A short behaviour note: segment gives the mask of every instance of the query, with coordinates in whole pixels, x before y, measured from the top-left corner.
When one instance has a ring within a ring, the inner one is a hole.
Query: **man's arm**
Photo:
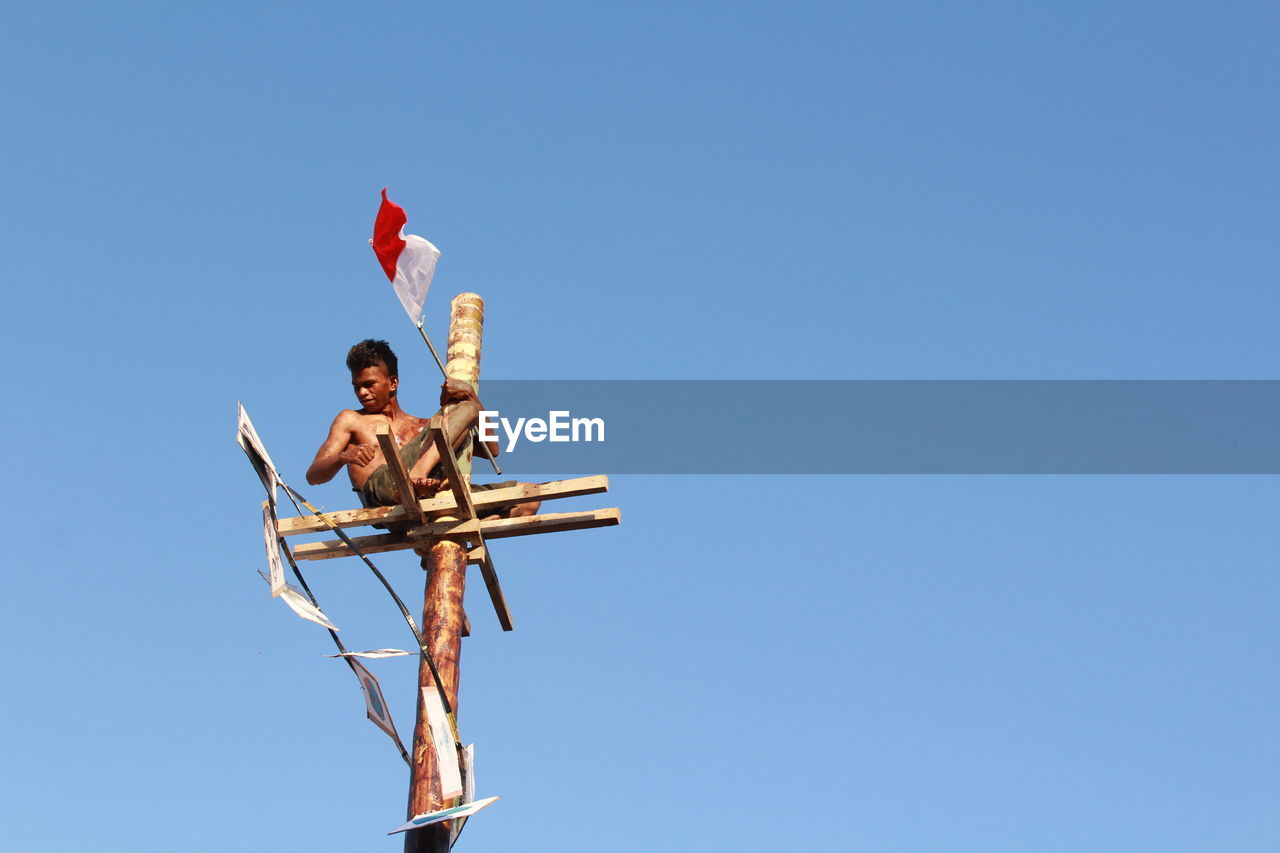
[[[453,412],[459,423],[465,420],[465,429],[454,429],[451,418],[450,434],[454,439],[455,448],[461,441],[463,432],[470,429],[478,422],[479,414],[484,408],[475,390],[469,383],[451,378],[447,378],[442,386],[441,401],[442,408],[454,404]],[[497,441],[484,441],[494,458],[501,452]]]
[[[366,466],[375,456],[375,449],[369,445],[351,444],[352,435],[351,420],[355,413],[350,410],[343,410],[334,420],[327,438],[318,451],[306,475],[307,482],[312,485],[329,482],[343,466],[350,463]]]
[[[482,405],[471,384],[448,377],[442,386],[441,404],[446,430],[452,446],[456,449],[467,437],[468,432],[477,422]],[[439,453],[435,446],[430,444],[409,471],[411,478],[417,480],[425,478],[440,462]],[[496,442],[486,442],[496,453]]]

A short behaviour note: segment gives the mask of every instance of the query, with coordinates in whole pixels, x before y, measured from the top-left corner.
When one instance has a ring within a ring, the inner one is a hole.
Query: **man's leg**
[[[540,501],[532,501],[514,505],[507,508],[505,517],[510,518],[517,518],[535,515],[540,507]]]
[[[495,508],[483,509],[477,511],[481,519],[514,518],[531,516],[535,514],[540,506],[540,501],[532,501],[524,503]],[[501,489],[530,484],[512,480],[497,483],[477,484],[472,485],[473,495],[480,492],[497,489]]]
[[[409,470],[410,479],[420,497],[431,497],[442,487],[442,483],[430,476],[441,464],[440,455],[434,441],[429,441],[422,454]],[[478,418],[478,408],[471,404],[465,402],[455,406],[444,415],[446,433],[455,452],[469,437],[469,430]]]
[[[480,510],[479,514],[482,520],[509,518],[518,518],[531,516],[536,514],[540,506],[541,501],[533,501],[509,506]]]

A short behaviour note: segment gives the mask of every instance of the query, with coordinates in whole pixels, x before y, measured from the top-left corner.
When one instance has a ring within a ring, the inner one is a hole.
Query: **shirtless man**
[[[415,492],[420,498],[434,495],[443,485],[439,454],[427,428],[430,419],[411,416],[401,409],[397,400],[398,380],[398,359],[386,342],[368,339],[352,347],[346,359],[361,410],[343,410],[335,418],[328,434],[307,472],[307,483],[318,484],[330,481],[342,467],[346,465],[352,486],[366,507],[398,504],[398,496],[376,437],[377,424],[386,422],[396,437]],[[447,407],[446,428],[455,449],[468,441],[471,427],[476,423],[482,406],[473,388],[466,382],[448,378],[442,385],[441,408]],[[535,514],[541,503],[534,501],[491,510],[488,518],[529,516]],[[471,486],[474,491],[517,485],[515,481]],[[495,457],[499,451],[497,442],[486,442]]]

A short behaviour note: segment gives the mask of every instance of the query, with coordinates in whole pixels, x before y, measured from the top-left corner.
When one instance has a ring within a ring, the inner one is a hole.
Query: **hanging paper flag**
[[[406,831],[453,818],[460,818],[469,817],[501,798],[496,796],[450,808],[415,816],[406,823],[390,831],[388,835]]]
[[[474,754],[474,744],[470,744],[464,747],[462,754],[463,765],[464,787],[463,799],[464,803],[472,803],[475,799]],[[454,821],[451,827],[451,844],[456,841],[467,821],[466,816]]]
[[[286,583],[283,589],[272,597],[278,597],[286,603],[298,616],[321,625],[333,631],[340,631],[338,627],[328,619],[318,607],[312,603],[304,590],[291,584]],[[269,576],[259,570],[259,574],[270,584],[272,582]]]
[[[405,211],[387,198],[387,191],[385,187],[382,191],[382,201],[375,220],[373,238],[370,243],[404,308],[414,323],[420,325],[425,301],[440,253],[434,245],[422,237],[402,232],[408,218]]]
[[[366,703],[368,719],[392,738],[403,752],[404,748],[396,730],[379,684],[375,677],[358,660],[348,659],[360,683]]]
[[[443,800],[460,795],[463,791],[456,740],[438,690],[433,686],[422,688],[423,701],[436,755],[436,761],[441,790],[440,795]]]
[[[463,767],[465,775],[463,796],[465,802],[474,802],[475,794],[474,760],[474,744],[468,744],[463,751]]]
[[[237,442],[245,452],[267,491],[269,499],[274,506],[277,486],[281,481],[276,469],[255,430],[242,404],[238,404]]]
[[[405,650],[393,649],[377,649],[365,651],[350,651],[337,654],[325,655],[325,657],[336,658],[354,658],[379,659],[410,655],[414,653]]]
[[[279,550],[280,546],[276,521],[271,502],[267,501],[263,505],[264,528],[264,538],[268,561],[269,571],[268,581],[270,585],[272,597],[278,597],[286,587],[284,572]]]
[[[339,631],[338,627],[328,619],[325,615],[317,606],[313,604],[303,590],[291,584],[286,584],[285,588],[279,593],[279,597],[300,617],[320,625],[333,631]]]

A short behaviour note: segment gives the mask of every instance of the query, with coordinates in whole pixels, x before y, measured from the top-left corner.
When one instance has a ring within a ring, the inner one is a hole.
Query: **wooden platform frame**
[[[600,475],[471,492],[439,416],[435,416],[428,427],[446,473],[449,491],[430,498],[414,498],[409,474],[400,456],[398,443],[388,424],[379,424],[376,436],[401,499],[399,505],[350,510],[278,519],[278,536],[285,537],[370,525],[409,525],[404,530],[349,538],[359,553],[370,554],[422,548],[439,539],[459,540],[469,549],[468,562],[479,566],[503,631],[513,630],[513,623],[486,540],[618,525],[621,517],[619,508],[563,513],[549,513],[517,518],[481,518],[481,510],[497,511],[505,507],[533,500],[542,501],[607,492],[608,478]],[[294,545],[292,552],[296,560],[326,560],[355,555],[357,551],[340,538]]]

